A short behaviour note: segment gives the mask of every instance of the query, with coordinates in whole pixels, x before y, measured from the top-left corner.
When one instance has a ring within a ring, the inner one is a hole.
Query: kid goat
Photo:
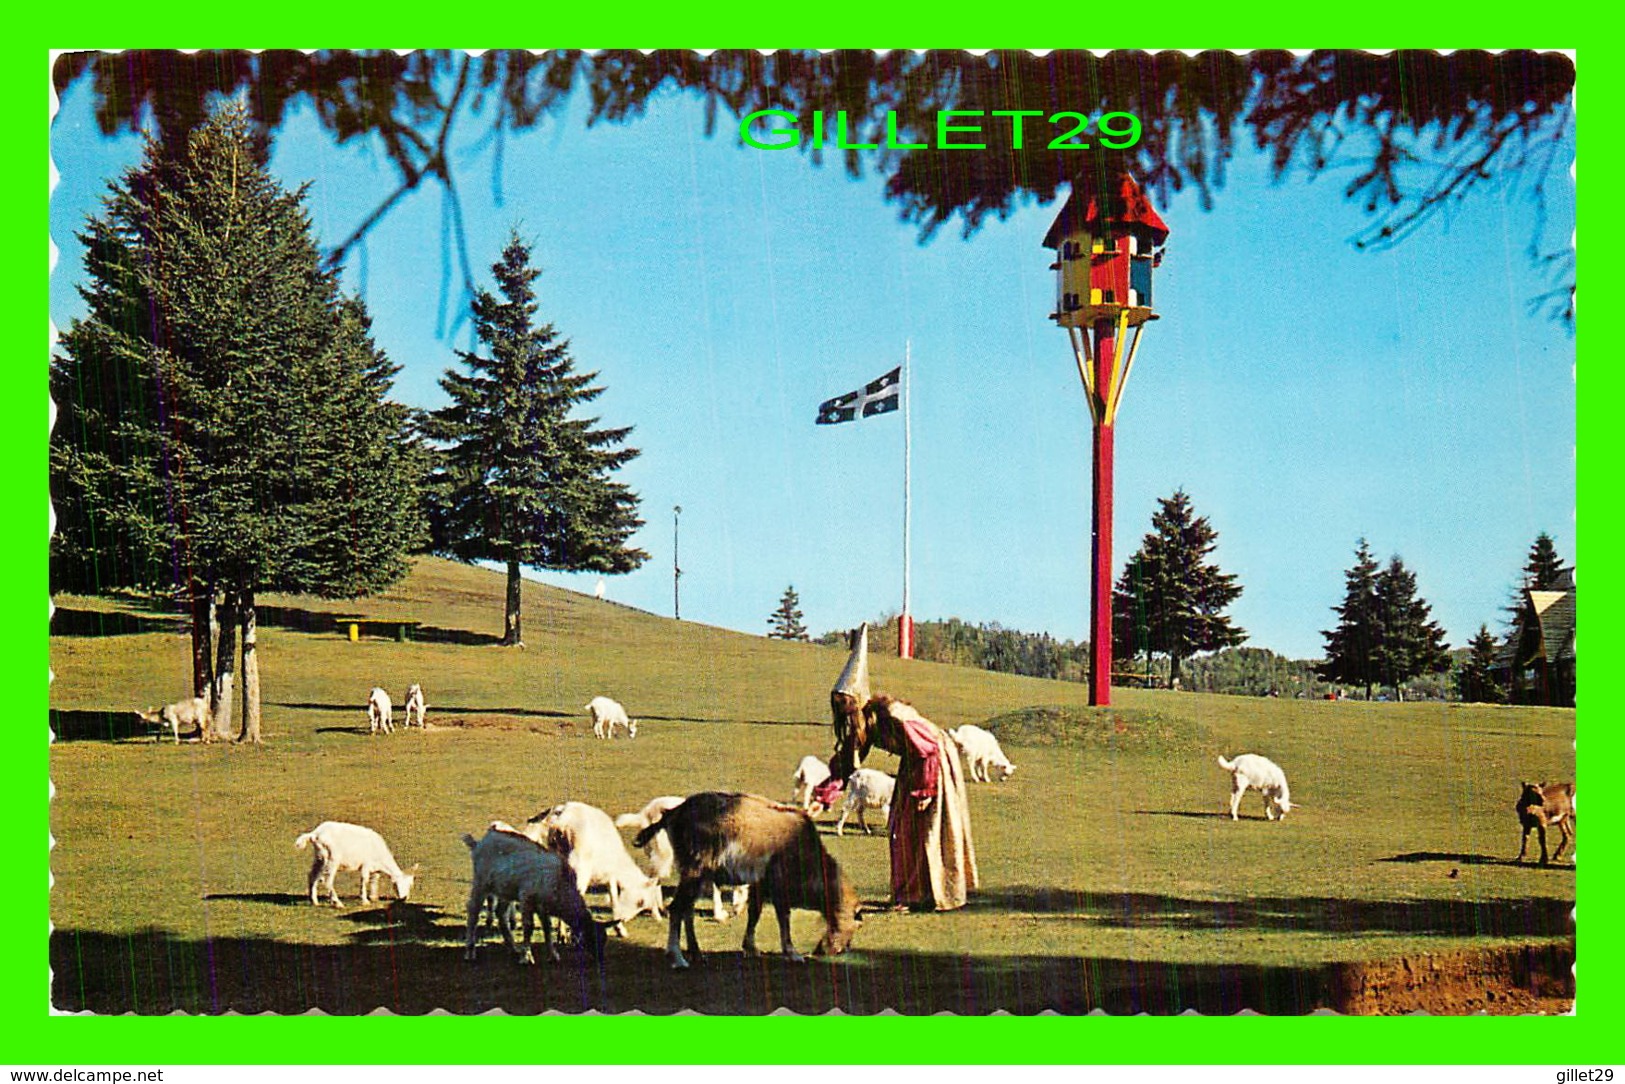
[[[295,839],[296,849],[304,849],[308,844],[315,849],[315,860],[310,871],[309,888],[311,904],[319,904],[318,885],[323,883],[331,903],[338,908],[343,906],[334,886],[336,874],[342,870],[354,869],[359,871],[361,883],[361,903],[378,902],[373,880],[381,874],[389,877],[400,900],[407,899],[418,868],[415,864],[410,872],[402,872],[382,837],[372,829],[349,823],[328,821]]]
[[[208,700],[203,697],[195,697],[176,702],[160,708],[152,708],[134,713],[146,723],[157,724],[159,729],[155,734],[154,741],[160,741],[164,731],[168,729],[173,734],[175,743],[180,743],[180,732],[184,727],[190,733],[195,731],[203,741],[209,738],[209,719]]]
[[[549,957],[558,961],[559,955],[553,943],[551,916],[557,915],[575,932],[577,940],[591,949],[597,962],[603,962],[605,932],[591,917],[564,859],[509,827],[493,825],[481,840],[466,834],[462,837],[471,854],[473,865],[472,885],[468,902],[465,959],[475,960],[479,915],[486,900],[491,898],[506,943],[521,964],[534,963],[531,947],[535,919],[540,916]],[[523,948],[516,947],[512,936],[514,904],[522,914]]]

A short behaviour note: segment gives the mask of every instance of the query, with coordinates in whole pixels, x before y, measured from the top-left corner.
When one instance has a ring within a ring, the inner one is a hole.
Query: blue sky
[[[794,152],[745,149],[725,122],[707,139],[697,101],[665,97],[639,122],[585,128],[579,107],[508,143],[499,206],[487,150],[458,158],[471,257],[481,284],[513,226],[534,243],[543,315],[571,340],[578,367],[599,372],[607,390],[594,406],[606,425],[632,425],[641,456],[623,471],[649,521],[634,541],[653,556],[641,571],[608,580],[608,597],[668,615],[672,604],[672,506],[681,504],[682,616],[760,634],[786,585],[794,584],[815,634],[897,609],[901,600],[902,418],[897,414],[830,428],[812,425],[819,401],[852,390],[900,363],[908,340],[913,354],[913,607],[917,619],[956,617],[1081,639],[1088,628],[1089,418],[1065,335],[1048,320],[1055,288],[1041,239],[1059,206],[1030,206],[962,241],[955,223],[926,245],[882,198],[880,178],[855,179]],[[1541,529],[1574,561],[1574,339],[1553,321],[1525,313],[1525,301],[1546,288],[1525,257],[1534,217],[1522,195],[1481,194],[1390,253],[1358,253],[1347,240],[1366,221],[1335,175],[1270,185],[1264,160],[1240,144],[1211,212],[1189,192],[1158,208],[1173,232],[1156,284],[1160,320],[1148,328],[1118,420],[1115,555],[1119,570],[1146,531],[1157,499],[1183,487],[1219,531],[1218,562],[1246,587],[1231,612],[1254,644],[1299,657],[1317,656],[1360,536],[1380,557],[1401,554],[1455,646],[1486,622],[1497,628],[1529,545]],[[346,284],[366,297],[378,342],[402,369],[395,395],[420,407],[442,403],[437,381],[469,334],[442,335],[442,206],[428,189],[398,205],[346,267]],[[140,158],[137,140],[98,135],[86,86],[72,87],[52,132],[60,181],[50,215],[61,254],[51,288],[52,318],[62,326],[80,313],[81,250],[71,235],[97,207],[108,179]],[[396,183],[380,153],[334,145],[298,110],[278,135],[272,168],[287,186],[310,182],[309,207],[323,243],[342,239]],[[1551,178],[1547,246],[1573,230],[1573,184]],[[589,591],[596,577],[541,574],[537,578]]]

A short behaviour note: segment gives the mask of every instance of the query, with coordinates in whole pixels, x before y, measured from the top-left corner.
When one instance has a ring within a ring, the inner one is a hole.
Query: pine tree
[[[1245,641],[1247,633],[1222,612],[1243,592],[1234,575],[1225,573],[1207,559],[1217,547],[1217,534],[1206,517],[1196,517],[1189,496],[1181,490],[1162,500],[1152,518],[1153,530],[1144,537],[1140,548],[1129,561],[1113,593],[1114,653],[1128,659],[1141,652],[1167,654],[1170,662],[1169,682],[1179,677],[1181,662],[1194,654],[1234,646]]]
[[[781,598],[778,608],[769,618],[770,631],[768,637],[789,640],[807,641],[810,637],[803,622],[803,614],[799,606],[799,597],[793,586],[789,585]]]
[[[1506,698],[1505,692],[1493,678],[1492,674],[1500,644],[1485,624],[1469,643],[1469,655],[1457,676],[1459,698],[1465,702],[1504,703]]]
[[[1523,570],[1523,585],[1524,589],[1545,590],[1558,589],[1562,584],[1569,570],[1562,562],[1556,550],[1555,542],[1547,532],[1542,531],[1532,545]]]
[[[1363,537],[1357,545],[1355,565],[1345,572],[1345,597],[1341,604],[1333,608],[1340,618],[1336,629],[1321,631],[1325,641],[1326,660],[1316,669],[1319,676],[1330,682],[1364,686],[1369,700],[1373,686],[1379,681],[1379,654],[1382,643],[1382,628],[1378,605],[1377,582],[1379,567]]]
[[[1377,608],[1382,628],[1377,654],[1377,674],[1380,681],[1393,687],[1397,699],[1403,700],[1403,684],[1415,676],[1447,670],[1450,664],[1444,630],[1431,619],[1429,605],[1417,595],[1416,577],[1396,554],[1377,578]]]
[[[530,265],[530,248],[515,233],[492,268],[498,291],[479,290],[472,304],[473,328],[490,355],[459,351],[466,372],[448,371],[440,382],[452,403],[428,416],[426,433],[444,446],[432,485],[431,522],[435,547],[462,559],[502,561],[508,569],[504,645],[522,644],[521,567],[624,573],[640,566],[649,555],[626,544],[643,521],[637,517],[638,496],[610,475],[640,453],[624,444],[631,428],[595,428],[597,420],[572,417],[574,409],[597,398],[605,389],[593,386],[597,373],[576,373],[568,345],[551,323],[536,323],[538,306],[532,284],[541,272]]]
[[[387,503],[416,504],[405,434],[389,425],[388,366],[345,339],[334,277],[322,270],[302,192],[287,192],[269,175],[266,147],[239,105],[227,105],[171,147],[149,144],[142,164],[111,186],[104,213],[85,232],[88,316],[68,329],[52,368],[52,391],[60,412],[51,451],[53,493],[62,510],[53,549],[53,586],[100,590],[121,586],[176,589],[192,619],[194,694],[212,696],[214,711],[206,736],[229,736],[239,631],[243,642],[244,724],[239,740],[258,741],[258,673],[255,652],[254,592],[275,589],[333,593],[382,587],[405,571],[399,549],[412,539],[408,528],[383,545],[346,551],[356,534],[334,538],[341,528]],[[387,422],[359,444],[345,444],[347,419]],[[346,552],[344,579],[323,553]],[[349,318],[365,322],[357,303]]]
[[[1420,674],[1448,670],[1450,660],[1444,641],[1445,631],[1431,620],[1429,605],[1416,595],[1416,578],[1395,555],[1386,568],[1380,568],[1363,538],[1356,549],[1356,565],[1346,572],[1345,602],[1334,608],[1340,619],[1336,629],[1324,631],[1327,658],[1316,670],[1325,681],[1363,686],[1369,700],[1375,687],[1389,684],[1402,699],[1402,684]]]

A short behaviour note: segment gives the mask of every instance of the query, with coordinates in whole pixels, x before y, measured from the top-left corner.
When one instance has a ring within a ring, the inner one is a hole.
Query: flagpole
[[[899,658],[913,658],[914,639],[910,605],[911,515],[911,415],[910,406],[911,384],[911,342],[906,339],[902,381],[902,389],[904,420],[903,523],[903,578],[902,611],[899,623]]]

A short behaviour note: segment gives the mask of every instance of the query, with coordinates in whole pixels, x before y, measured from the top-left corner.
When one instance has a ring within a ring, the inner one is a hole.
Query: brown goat
[[[1556,824],[1561,834],[1560,842],[1551,860],[1557,859],[1575,838],[1575,783],[1548,784],[1523,782],[1521,795],[1515,807],[1522,827],[1522,843],[1516,862],[1522,862],[1527,851],[1528,839],[1531,831],[1537,832],[1541,850],[1540,865],[1548,865],[1546,827]]]
[[[743,952],[756,955],[755,930],[766,900],[772,900],[780,928],[782,952],[791,961],[803,960],[791,941],[790,912],[793,907],[821,912],[827,928],[813,954],[842,954],[851,942],[857,923],[858,896],[834,860],[825,850],[813,821],[797,808],[754,795],[709,792],[692,795],[641,832],[633,841],[641,848],[661,829],[668,833],[681,880],[671,905],[667,957],[674,969],[686,969],[690,963],[679,948],[680,930],[686,929],[689,956],[699,958],[694,925],[694,905],[701,892],[708,885],[758,885],[749,895]]]

